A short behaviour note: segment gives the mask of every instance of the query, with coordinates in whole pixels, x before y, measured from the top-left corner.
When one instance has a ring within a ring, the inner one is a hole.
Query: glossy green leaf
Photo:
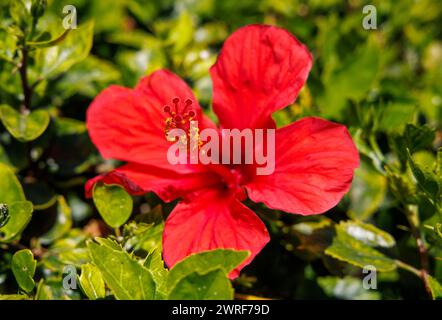
[[[221,269],[216,269],[205,273],[202,273],[195,271],[188,274],[177,282],[169,294],[168,299],[173,300],[226,300],[233,299],[233,289],[229,280],[226,275],[225,270]]]
[[[437,160],[435,166],[435,171],[440,181],[442,181],[442,148],[441,146],[438,150],[437,155]]]
[[[435,300],[442,300],[442,285],[434,278],[430,276],[429,277],[429,282],[432,295],[432,298]]]
[[[1,204],[0,205],[0,228],[6,225],[9,220],[10,217],[8,205],[3,203]]]
[[[23,290],[29,293],[34,289],[35,283],[33,278],[35,273],[37,263],[31,251],[27,249],[25,249],[16,252],[12,257],[11,268],[18,284]]]
[[[27,9],[24,0],[17,0],[13,1],[9,1],[9,11],[10,15],[15,23],[24,31],[26,30],[30,23],[31,19],[30,11]]]
[[[119,185],[96,184],[93,191],[93,200],[96,207],[106,223],[113,228],[117,228],[124,224],[129,218],[132,212],[133,206],[133,202],[131,196],[126,192],[124,188]]]
[[[404,129],[405,125],[412,120],[417,111],[417,107],[415,104],[404,102],[394,102],[378,108],[379,116],[379,122],[377,128],[378,130],[389,133],[401,133]]]
[[[167,295],[167,283],[168,271],[165,267],[165,264],[162,258],[162,254],[160,249],[156,249],[147,256],[143,264],[151,273],[156,286],[155,300],[165,299]]]
[[[333,240],[332,245],[326,249],[325,253],[334,258],[354,265],[361,268],[368,266],[374,266],[377,271],[390,271],[396,268],[394,260],[386,256],[375,249],[354,238],[346,233],[346,232],[337,228],[337,234]]]
[[[411,124],[407,124],[404,133],[404,137],[407,143],[407,147],[408,147],[411,153],[427,148],[431,148],[433,142],[435,138],[435,130],[426,125],[422,126],[418,126]]]
[[[93,30],[94,26],[93,22],[89,22],[72,30],[64,37],[64,39],[56,45],[46,48],[38,49],[36,54],[37,68],[38,73],[42,79],[55,77],[69,69],[70,67],[86,58],[92,46],[93,34]]]
[[[120,71],[112,64],[105,60],[100,59],[94,56],[89,55],[86,59],[75,65],[56,83],[56,90],[60,97],[64,99],[68,98],[75,94],[80,94],[92,98],[94,97],[109,84],[117,82],[121,77]]]
[[[378,291],[374,290],[368,290],[363,287],[363,283],[362,279],[357,278],[349,276],[342,278],[331,276],[325,277],[319,277],[318,282],[319,286],[323,289],[327,296],[338,299],[351,300],[379,300],[381,297]]]
[[[139,250],[141,249],[149,253],[156,249],[161,248],[162,240],[162,235],[164,227],[164,222],[147,224],[142,222],[138,223],[134,221],[132,221],[124,225],[124,229],[123,233],[127,239],[125,243],[125,249],[130,250]],[[137,218],[141,217],[139,215]]]
[[[155,294],[155,284],[153,280],[151,272],[140,264],[135,258],[126,252],[116,243],[105,239],[98,239],[100,244],[89,242],[87,246],[90,252],[91,259],[100,271],[106,284],[110,288],[117,299],[124,300],[149,300],[154,298]]]
[[[0,295],[0,300],[27,300],[30,298],[26,295],[15,294],[11,294],[9,295]]]
[[[325,94],[321,100],[322,109],[323,113],[329,116],[338,116],[345,105],[346,99],[351,99],[357,101],[361,100],[369,91],[377,77],[380,69],[380,57],[379,50],[374,44],[368,44],[359,48],[344,61],[342,65],[329,76],[325,81]]]
[[[22,201],[26,200],[22,187],[19,181],[10,167],[4,164],[0,163],[0,190],[3,190],[0,194],[0,202],[9,205],[13,203],[13,202]]]
[[[78,247],[76,248],[68,249],[56,251],[54,250],[58,255],[58,258],[62,264],[69,265],[80,266],[90,261],[89,250],[88,252],[87,248],[82,247]]]
[[[57,196],[57,217],[55,223],[51,229],[47,233],[40,237],[41,244],[48,244],[61,237],[71,229],[73,223],[72,220],[72,215],[71,210],[63,196]]]
[[[89,264],[84,264],[81,268],[81,274],[79,278],[81,287],[83,291],[89,299],[94,300],[105,297],[105,286],[103,278],[99,269],[95,265]]]
[[[227,275],[245,260],[250,254],[248,251],[238,251],[227,249],[217,249],[215,250],[207,251],[196,254],[192,254],[183,260],[179,262],[170,270],[167,282],[167,287],[171,290],[179,280],[193,272],[203,273],[212,270],[221,268]]]
[[[405,174],[400,174],[389,169],[387,169],[387,178],[390,190],[396,198],[403,203],[416,203],[416,188],[414,184],[409,176]]]
[[[41,279],[38,284],[37,287],[37,291],[35,295],[35,300],[53,300],[54,297],[53,296],[52,291],[49,286],[46,285],[43,279]]]
[[[371,169],[366,165],[362,164],[355,172],[355,174],[349,194],[351,203],[348,214],[351,218],[365,220],[375,213],[384,200],[387,188],[387,182],[384,176]]]
[[[11,107],[4,104],[0,106],[0,113],[1,119],[3,124],[11,134],[13,136],[18,140],[23,142],[28,141],[34,140],[44,133],[49,124],[50,117],[47,111],[43,110],[39,110],[33,111],[29,113],[21,113],[17,111]]]
[[[168,38],[168,43],[173,45],[175,52],[179,52],[182,50],[192,41],[194,32],[193,22],[191,17],[187,11],[183,11],[180,15],[175,26],[171,31]]]
[[[9,206],[9,213],[10,217],[7,224],[0,228],[0,242],[8,242],[13,240],[22,232],[29,222],[31,218],[33,210],[32,202],[27,201],[20,201],[14,202]]]
[[[349,221],[342,222],[335,227],[344,231],[349,235],[354,238],[370,246],[377,247],[391,247],[395,245],[395,240],[391,235],[384,231],[378,228],[371,224],[365,223],[358,221],[353,221],[349,220]]]
[[[407,151],[408,161],[412,172],[421,190],[426,193],[432,198],[436,198],[439,192],[439,186],[436,175],[428,168],[424,168],[417,164],[413,159],[408,149]]]

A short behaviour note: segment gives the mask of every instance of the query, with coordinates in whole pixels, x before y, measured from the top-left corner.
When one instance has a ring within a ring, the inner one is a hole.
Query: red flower
[[[170,105],[175,105],[181,120],[191,117],[199,122],[199,129],[216,127],[202,112],[190,88],[177,75],[162,69],[142,79],[134,90],[112,85],[96,97],[87,112],[87,125],[91,139],[104,158],[115,158],[129,163],[109,173],[92,179],[86,185],[86,195],[90,197],[93,184],[98,181],[122,184],[132,195],[153,191],[165,201],[182,198],[167,219],[163,236],[164,261],[170,267],[191,253],[218,248],[248,249],[252,256],[231,275],[236,276],[240,269],[250,262],[269,240],[268,232],[260,219],[241,202],[247,194],[253,202],[262,202],[270,208],[303,215],[321,214],[335,206],[349,189],[355,168],[359,165],[358,153],[347,130],[344,126],[314,117],[307,117],[276,131],[275,170],[271,175],[257,175],[250,169],[254,165],[172,165],[167,160],[167,151],[171,144],[165,137],[166,126],[170,126]],[[313,61],[309,52],[290,32],[273,26],[251,25],[237,30],[226,41],[216,63],[210,70],[213,83],[213,109],[218,116],[221,128],[275,128],[271,113],[293,103],[307,78]]]

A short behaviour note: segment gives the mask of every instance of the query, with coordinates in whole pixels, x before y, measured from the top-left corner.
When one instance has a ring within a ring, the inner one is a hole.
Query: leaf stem
[[[426,290],[429,296],[432,297],[432,294],[429,279],[429,259],[427,250],[424,243],[422,235],[418,227],[420,222],[419,221],[419,217],[417,213],[417,209],[415,206],[407,205],[405,209],[405,214],[409,222],[411,229],[412,234],[415,239],[418,249],[420,259],[421,269],[419,272],[419,276],[420,276],[424,284]]]
[[[419,270],[408,264],[404,262],[399,260],[395,260],[396,265],[404,270],[408,271],[412,273],[418,277],[421,278],[421,274],[420,270]]]
[[[25,44],[23,44],[22,53],[22,58],[19,70],[24,97],[24,101],[20,108],[21,113],[25,113],[29,111],[31,109],[32,89],[29,85],[27,74],[28,51]]]
[[[114,228],[115,235],[118,239],[119,238],[121,237],[121,233],[120,228],[116,227],[118,228]]]

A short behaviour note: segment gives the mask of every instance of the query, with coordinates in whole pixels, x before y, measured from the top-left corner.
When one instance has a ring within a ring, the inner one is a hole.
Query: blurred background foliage
[[[126,250],[136,254],[121,259],[158,258],[163,221],[174,205],[164,204],[152,194],[131,199],[119,188],[97,190],[93,201],[84,198],[84,184],[87,179],[118,166],[115,161],[104,161],[89,140],[84,121],[86,109],[93,98],[110,83],[133,87],[142,76],[160,68],[168,68],[182,77],[190,84],[207,113],[214,118],[211,109],[211,80],[208,72],[227,36],[243,25],[257,23],[277,25],[287,29],[309,48],[314,57],[314,65],[307,83],[295,104],[274,114],[279,127],[309,115],[319,116],[348,125],[361,155],[361,165],[356,173],[351,191],[338,206],[321,216],[305,217],[277,212],[252,203],[248,203],[268,225],[272,240],[233,284],[238,299],[257,297],[297,299],[422,299],[442,297],[442,211],[441,206],[442,170],[442,93],[442,3],[437,0],[382,0],[377,1],[303,0],[49,0],[45,13],[39,11],[41,1],[13,0],[0,2],[0,255],[0,293],[6,298],[64,299],[122,297],[104,274],[88,283],[87,276],[104,272],[90,255],[113,246],[103,240],[100,245],[86,246],[86,240],[98,236],[118,239]],[[62,290],[63,267],[72,264],[81,271],[81,290]],[[365,30],[362,26],[363,8],[368,3],[377,8],[377,30]],[[367,290],[362,287],[363,269],[368,264],[378,269],[376,290]],[[61,22],[69,14],[62,9],[67,5],[74,5],[77,11],[78,28],[66,33]],[[100,288],[98,297],[91,294],[89,286]],[[124,208],[115,217],[115,206]]]

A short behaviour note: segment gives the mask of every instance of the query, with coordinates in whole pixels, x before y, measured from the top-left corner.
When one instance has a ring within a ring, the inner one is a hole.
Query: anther
[[[190,119],[191,118],[195,117],[196,114],[195,111],[191,110],[187,113],[187,115]]]
[[[168,105],[165,105],[163,109],[165,113],[170,113],[171,109],[172,108]]]

